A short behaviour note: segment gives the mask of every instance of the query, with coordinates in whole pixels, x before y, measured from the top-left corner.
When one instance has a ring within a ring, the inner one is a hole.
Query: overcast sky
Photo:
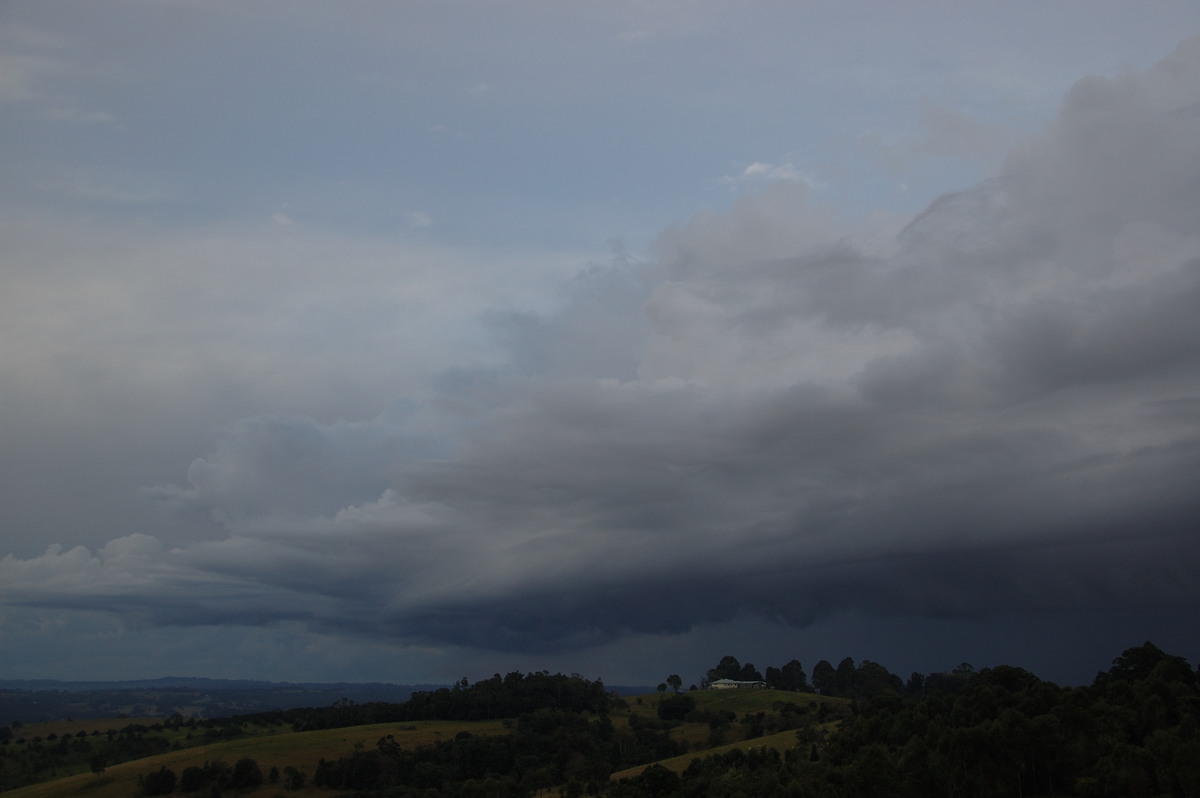
[[[611,2],[11,1],[0,11],[0,678],[131,678],[182,675],[300,680],[442,681],[544,667],[622,683],[656,683],[673,671],[694,682],[725,653],[760,665],[870,658],[901,674],[1012,662],[1058,682],[1080,683],[1144,639],[1196,662],[1200,651],[1200,85],[1200,3],[1182,2]]]

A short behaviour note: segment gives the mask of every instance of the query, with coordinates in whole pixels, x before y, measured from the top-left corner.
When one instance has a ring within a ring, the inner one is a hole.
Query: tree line
[[[696,759],[681,775],[655,766],[607,791],[609,798],[669,797],[692,798],[793,798],[890,796],[920,798],[937,795],[994,798],[1054,795],[1100,798],[1200,795],[1200,695],[1197,673],[1182,657],[1168,655],[1149,642],[1126,650],[1088,686],[1065,689],[1018,667],[1002,666],[977,671],[960,665],[947,680],[925,679],[920,686],[862,698],[852,704],[853,714],[834,729],[807,726],[797,731],[797,746],[784,752],[766,749],[733,752]]]
[[[289,723],[297,732],[378,723],[424,720],[481,720],[513,718],[538,709],[549,708],[584,712],[603,713],[607,711],[609,697],[601,680],[587,680],[577,674],[565,675],[543,671],[529,673],[511,672],[503,677],[499,675],[470,684],[465,677],[451,687],[415,692],[403,703],[338,701],[331,706],[282,710],[243,716],[246,720],[274,723]]]
[[[976,796],[1000,798],[1051,795],[1087,797],[1200,795],[1200,685],[1191,664],[1148,643],[1126,650],[1088,686],[1064,688],[1012,665],[976,670],[965,663],[947,674],[915,675],[905,682],[871,661],[815,667],[810,681],[797,660],[769,671],[775,688],[845,696],[832,701],[779,698],[770,711],[746,712],[743,717],[708,709],[686,693],[628,702],[606,693],[601,682],[545,672],[504,676],[425,692],[400,705],[357,704],[344,700],[327,707],[225,719],[204,730],[199,722],[174,719],[157,734],[192,735],[195,742],[263,724],[318,728],[404,720],[504,718],[509,735],[473,735],[467,731],[431,745],[405,749],[387,734],[373,746],[322,759],[310,775],[293,768],[263,774],[252,759],[190,767],[178,774],[162,766],[141,776],[144,794],[219,794],[269,783],[286,790],[307,785],[392,797],[426,795],[527,797],[552,789],[562,796],[763,798]],[[612,784],[609,773],[682,754],[689,749],[671,730],[683,723],[708,723],[711,736],[701,747],[717,745],[731,733],[750,748],[697,757],[681,774],[653,764],[636,776]],[[3,743],[0,770],[6,773],[14,755],[33,756],[109,741],[106,735],[66,736],[53,741]],[[132,727],[110,739],[115,746],[161,748],[152,728]],[[753,746],[754,738],[791,729],[796,741],[784,750]],[[736,666],[738,677],[757,671],[727,656],[710,673],[721,679]],[[609,713],[618,707],[632,709],[628,723],[614,724]],[[95,773],[103,772],[104,760],[92,762]]]
[[[721,678],[739,681],[763,681],[768,688],[783,690],[814,693],[829,697],[857,699],[870,699],[881,695],[922,694],[927,690],[952,692],[960,688],[975,669],[968,663],[962,663],[951,671],[928,674],[913,672],[906,682],[875,661],[865,660],[856,665],[852,658],[846,657],[835,667],[826,660],[820,660],[813,668],[811,682],[800,660],[793,659],[780,667],[767,666],[764,673],[759,671],[752,662],[740,663],[736,657],[727,654],[714,668],[709,669],[699,684],[702,690]]]

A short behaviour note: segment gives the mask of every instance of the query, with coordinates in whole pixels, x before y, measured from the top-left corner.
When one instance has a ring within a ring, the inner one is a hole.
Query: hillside
[[[93,773],[87,751],[63,760],[46,781],[14,790],[6,795],[46,798],[84,794],[104,798],[141,795],[139,780],[164,768],[177,775],[219,760],[230,766],[243,759],[253,759],[265,781],[257,788],[236,790],[239,796],[276,795],[282,790],[288,768],[303,776],[303,786],[286,793],[319,795],[345,792],[344,786],[316,785],[323,761],[360,758],[387,750],[417,752],[489,737],[531,737],[537,750],[546,750],[545,737],[561,737],[564,726],[599,729],[599,736],[617,740],[627,773],[634,773],[661,759],[680,771],[692,757],[740,743],[774,729],[795,724],[798,717],[809,714],[814,721],[821,705],[831,717],[848,714],[848,701],[773,690],[688,693],[686,699],[694,704],[691,720],[669,723],[658,718],[659,708],[677,698],[655,694],[608,698],[608,711],[601,715],[535,717],[542,709],[518,719],[454,720],[423,720],[357,725],[306,731],[261,719],[214,724],[202,734],[177,721],[135,727],[142,743],[155,738],[170,750],[107,767],[100,775]],[[89,740],[124,721],[32,723],[21,728],[26,752],[52,742],[61,747],[64,741]],[[606,756],[601,767],[588,771],[593,785],[607,780],[613,765]],[[769,744],[782,747],[793,732],[776,733]],[[236,735],[234,739],[206,743],[207,736]],[[269,780],[273,771],[279,775],[275,782]],[[11,742],[9,754],[19,747]]]
[[[574,796],[707,798],[825,796],[1109,796],[1200,795],[1200,691],[1196,672],[1189,663],[1147,644],[1126,650],[1087,687],[1063,688],[1017,667],[1004,666],[911,680],[909,689],[865,692],[859,683],[855,699],[765,688],[615,696],[597,682],[550,673],[515,674],[414,695],[405,704],[350,704],[205,721],[174,719],[107,729],[59,723],[9,727],[0,750],[0,777],[13,796],[53,798],[72,795],[125,798],[143,795],[298,795],[433,796]]]
[[[274,767],[281,775],[289,766],[304,774],[313,774],[320,760],[331,755],[350,754],[358,748],[374,747],[377,741],[390,735],[401,745],[410,748],[432,745],[466,731],[475,735],[508,733],[500,721],[454,722],[448,721],[422,721],[409,724],[377,724],[308,732],[253,732],[249,737],[174,751],[112,766],[97,776],[86,766],[73,768],[76,774],[7,792],[6,796],[33,798],[62,798],[85,794],[96,798],[126,798],[143,794],[138,784],[139,777],[166,767],[178,774],[190,767],[204,767],[207,763],[221,761],[231,765],[244,758],[253,758],[265,777]],[[276,795],[282,787],[277,783],[266,782],[258,788],[238,790],[239,796]],[[287,793],[319,795],[337,791],[319,789],[309,784],[302,789]]]

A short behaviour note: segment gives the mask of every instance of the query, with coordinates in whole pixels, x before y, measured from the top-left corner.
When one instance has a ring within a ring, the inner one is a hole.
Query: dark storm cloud
[[[168,509],[200,513],[222,531],[218,539],[167,549],[145,534],[114,541],[95,554],[80,548],[2,563],[9,603],[108,609],[153,624],[262,623],[289,620],[361,634],[516,651],[548,651],[599,644],[633,633],[673,633],[751,613],[801,627],[849,611],[880,617],[965,618],[1137,608],[1163,611],[1200,605],[1200,549],[1195,536],[1200,449],[1200,52],[1197,39],[1145,74],[1079,82],[1046,132],[1013,152],[995,181],[933,202],[887,249],[867,251],[838,234],[799,184],[779,185],[664,232],[653,264],[625,263],[582,280],[559,314],[492,319],[511,355],[509,368],[459,371],[427,404],[359,424],[325,424],[299,417],[250,419],[230,429],[188,471],[187,484],[150,490]]]

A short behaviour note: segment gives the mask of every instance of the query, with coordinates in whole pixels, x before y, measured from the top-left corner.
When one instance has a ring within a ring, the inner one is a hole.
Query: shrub
[[[255,760],[251,758],[242,758],[235,763],[230,784],[236,789],[252,789],[262,785],[264,778],[261,770]]]
[[[209,778],[206,772],[203,768],[195,766],[191,766],[184,769],[180,775],[179,784],[179,788],[184,792],[195,792],[199,790],[208,782]]]
[[[174,791],[177,778],[175,772],[163,766],[156,772],[152,772],[144,776],[142,783],[143,789],[146,795],[168,795]]]
[[[685,694],[668,697],[659,702],[657,710],[658,717],[663,720],[674,721],[679,721],[684,719],[686,715],[695,709],[695,699]]]
[[[300,790],[305,786],[306,780],[306,775],[292,766],[286,766],[283,772],[283,785],[286,789],[293,790]]]

